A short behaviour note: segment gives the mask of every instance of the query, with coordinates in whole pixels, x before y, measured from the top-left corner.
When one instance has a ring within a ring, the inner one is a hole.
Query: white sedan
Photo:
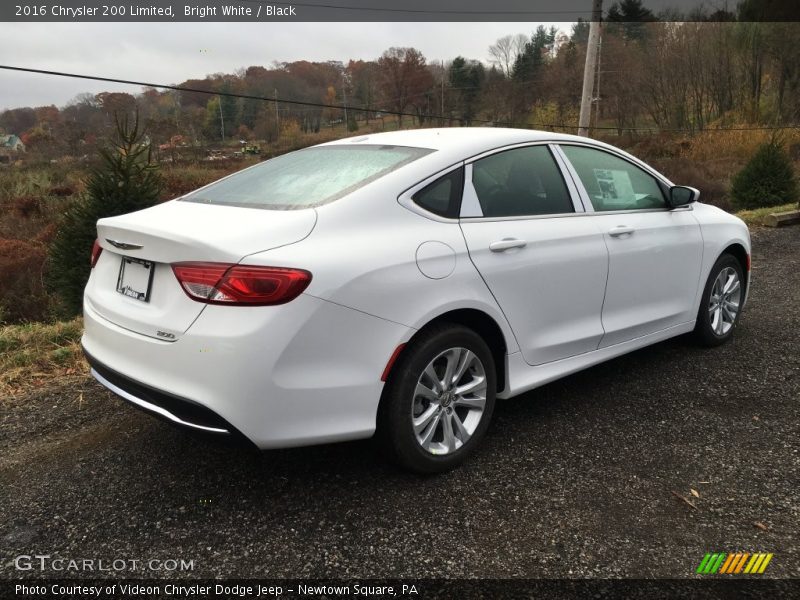
[[[733,335],[748,293],[751,248],[748,230],[741,220],[714,207],[698,203],[695,189],[675,185],[649,166],[617,148],[585,138],[536,131],[493,128],[458,128],[404,131],[350,138],[305,149],[258,164],[175,200],[136,213],[100,220],[85,297],[83,346],[98,381],[124,399],[153,414],[183,426],[223,436],[242,436],[263,449],[376,437],[393,460],[412,471],[435,472],[453,468],[475,449],[487,430],[495,402],[636,349],[691,331],[706,345],[722,344]]]

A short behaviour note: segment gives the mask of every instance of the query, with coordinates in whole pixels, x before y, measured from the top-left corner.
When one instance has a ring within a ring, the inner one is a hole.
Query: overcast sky
[[[217,72],[230,72],[253,65],[270,66],[274,61],[374,59],[390,46],[411,46],[421,50],[429,62],[450,59],[459,55],[488,62],[488,46],[503,35],[519,33],[531,34],[538,23],[300,23],[277,24],[253,23],[44,23],[0,24],[0,63],[11,65],[158,83],[175,83]],[[16,73],[0,70],[0,110],[19,106],[64,105],[81,92],[119,91],[140,92],[135,87],[33,74]],[[567,32],[571,29],[570,23],[545,23]]]

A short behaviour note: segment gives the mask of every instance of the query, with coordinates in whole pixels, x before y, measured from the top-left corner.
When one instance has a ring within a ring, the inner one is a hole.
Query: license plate
[[[144,302],[149,302],[155,265],[153,262],[129,257],[122,257],[117,286],[117,291],[126,296]]]

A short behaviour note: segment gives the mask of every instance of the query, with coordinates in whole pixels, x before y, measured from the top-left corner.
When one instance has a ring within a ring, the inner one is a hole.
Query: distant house
[[[19,137],[13,134],[0,134],[0,154],[8,154],[20,152],[25,152],[25,145]]]

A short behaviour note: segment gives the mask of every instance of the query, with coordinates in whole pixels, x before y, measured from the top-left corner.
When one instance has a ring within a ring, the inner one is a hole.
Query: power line
[[[267,0],[234,0],[239,2],[259,4],[272,4],[300,6],[310,8],[325,8],[339,10],[367,12],[411,13],[420,14],[463,15],[531,15],[590,14],[591,10],[510,10],[506,11],[500,10],[456,10],[434,9],[414,9],[400,8],[353,6],[346,6],[323,3],[310,3]]]
[[[173,85],[88,75],[5,65],[0,65],[0,69],[13,71],[106,82],[194,93],[199,93],[214,96],[221,96],[271,102],[276,102],[275,98],[230,92],[214,91]],[[434,119],[445,118],[441,115],[422,114],[388,110],[371,107],[357,108],[352,106],[348,109],[364,112],[373,112],[387,114],[394,116],[406,116]],[[345,110],[343,105],[328,104],[308,101],[284,99],[279,99],[279,103],[301,106]],[[478,122],[493,123],[488,120],[474,120]]]
[[[30,73],[123,84],[193,93],[199,93],[211,96],[229,97],[317,108],[344,110],[345,106],[298,100],[281,99],[231,92],[212,91],[195,88],[164,84],[80,74],[5,65],[0,65],[0,69],[9,71]],[[688,133],[738,131],[766,131],[798,129],[799,125],[780,126],[730,127],[709,129],[647,127],[593,126],[592,130],[666,132],[684,132]],[[362,112],[379,113],[384,115],[417,117],[417,118],[449,120],[456,117],[419,113],[404,112],[380,109],[372,107],[358,107],[350,105],[348,109]],[[580,129],[578,125],[530,122],[516,125],[518,126],[574,130]],[[508,121],[495,121],[487,119],[470,119],[470,122],[487,124],[494,126],[507,126],[515,124]]]

